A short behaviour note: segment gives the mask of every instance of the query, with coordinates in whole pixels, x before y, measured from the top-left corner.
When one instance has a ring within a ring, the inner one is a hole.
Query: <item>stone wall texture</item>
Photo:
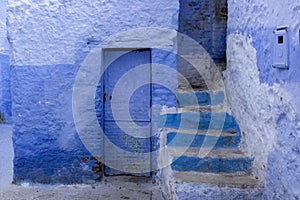
[[[275,2],[270,0],[264,1],[228,0],[228,7],[229,12],[228,27],[227,52],[228,65],[225,77],[227,94],[231,109],[239,124],[244,137],[242,147],[255,157],[254,165],[256,174],[265,181],[266,195],[269,199],[300,199],[299,185],[300,175],[300,169],[299,165],[300,161],[299,152],[300,140],[299,136],[300,128],[300,106],[297,95],[300,91],[299,84],[299,77],[300,70],[298,61],[300,53],[299,43],[300,13],[300,1],[293,1],[289,0],[282,2]],[[283,27],[288,27],[289,51],[289,70],[281,70],[272,67],[274,43],[275,40],[273,31]]]
[[[161,50],[153,50],[152,60],[156,62],[176,68],[176,57],[169,51],[173,51],[176,41],[176,34],[161,30],[159,35],[150,35],[147,31],[137,35],[127,34],[128,37],[118,38],[117,34],[136,28],[154,27],[176,30],[178,26],[178,15],[179,3],[173,0],[153,1],[122,1],[118,0],[104,1],[84,0],[86,1],[58,0],[35,1],[31,0],[8,0],[8,27],[9,41],[11,45],[11,69],[13,108],[13,139],[15,151],[14,168],[14,177],[17,182],[24,181],[29,181],[47,183],[64,183],[87,182],[97,179],[97,158],[93,156],[101,156],[102,139],[99,135],[98,128],[91,125],[97,117],[89,115],[95,108],[95,98],[87,99],[95,96],[96,86],[92,83],[99,82],[100,77],[87,83],[81,82],[87,74],[92,76],[101,72],[92,70],[101,68],[101,49],[96,56],[100,68],[93,68],[94,61],[89,68],[82,67],[95,47],[126,48],[153,48],[167,47],[168,53],[155,53]],[[168,98],[171,94],[168,90],[157,87],[153,89],[153,101],[161,103],[153,114],[159,113],[162,105],[174,106],[176,103],[174,97]],[[105,41],[116,35],[113,44],[100,45]],[[177,84],[176,76],[169,78],[175,82],[174,91]],[[166,44],[160,37],[167,38]],[[74,87],[80,92],[74,92]],[[91,87],[94,93],[89,93]],[[157,40],[152,43],[154,36]],[[79,104],[84,106],[78,108]]]
[[[213,59],[223,59],[226,49],[226,43],[225,36],[226,38],[227,16],[227,4],[226,0],[206,0],[202,1],[196,0],[181,0],[180,3],[179,26],[179,32],[187,35],[195,40],[206,49]]]
[[[179,32],[193,39],[203,47],[205,51],[209,52],[210,57],[216,64],[225,63],[226,61],[226,44],[227,20],[227,0],[180,0],[179,27]],[[194,88],[198,88],[207,89],[203,78],[203,74],[199,74],[190,63],[187,63],[183,58],[179,58],[178,66],[178,70],[190,83]],[[184,44],[185,40],[180,38],[178,42],[178,50],[180,54],[184,55],[191,54],[190,50],[186,51],[188,48]],[[184,88],[184,81],[179,81],[180,85],[178,86]],[[208,66],[212,68],[214,66]]]

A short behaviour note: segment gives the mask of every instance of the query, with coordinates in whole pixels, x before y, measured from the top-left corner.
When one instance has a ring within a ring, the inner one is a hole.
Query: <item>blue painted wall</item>
[[[227,26],[227,4],[226,0],[180,0],[179,26],[179,32],[183,33],[197,41],[201,45],[202,45],[211,56],[214,60],[224,59],[226,48],[226,39],[225,41]]]
[[[177,88],[177,77],[171,74],[165,73],[167,72],[162,71],[162,76],[164,76],[166,80],[170,80],[169,83],[169,88],[167,88],[161,85],[157,84],[153,84],[152,87],[152,105],[159,105],[163,106],[164,105],[168,107],[176,107],[177,103],[176,104],[176,99],[175,92]],[[174,70],[177,71],[177,57],[174,53],[170,52],[160,49],[153,48],[151,51],[152,53],[152,63],[162,65],[169,67]],[[156,77],[158,76],[154,74],[152,76]],[[156,72],[154,73],[157,73],[157,69]]]
[[[276,4],[271,6],[269,2],[265,4],[260,4],[255,7],[247,4],[240,10],[236,8],[229,13],[229,17],[231,18],[230,26],[228,28],[228,34],[239,32],[245,35],[249,35],[252,39],[252,43],[257,51],[257,64],[260,75],[260,82],[272,85],[275,83],[279,83],[282,81],[293,83],[299,83],[300,79],[300,75],[297,55],[299,55],[299,23],[297,20],[293,20],[290,12],[286,8],[284,11],[279,9],[280,5]],[[274,43],[275,40],[273,32],[278,28],[282,28],[283,27],[288,27],[289,47],[289,70],[282,70],[271,67],[273,63]],[[262,16],[256,15],[253,19],[249,20],[249,24],[243,23],[237,23],[237,16],[242,16],[243,10],[248,8],[250,10],[245,14],[244,18],[248,17],[249,13],[264,13]],[[295,12],[299,9],[296,7],[297,3],[291,3],[289,8]],[[270,16],[263,10],[267,9]]]
[[[10,60],[9,53],[9,47],[7,39],[6,15],[7,2],[8,1],[4,0],[0,2],[0,123],[11,123],[11,104],[10,83],[10,75],[9,58]]]
[[[67,183],[84,182],[90,179],[92,180],[97,178],[97,174],[92,172],[92,167],[97,165],[95,160],[91,160],[92,156],[85,148],[81,142],[76,131],[72,115],[72,89],[76,73],[78,66],[70,65],[55,65],[46,67],[40,66],[12,66],[12,77],[18,77],[18,79],[12,79],[13,103],[13,110],[16,115],[13,115],[13,142],[15,151],[14,166],[14,178],[18,181],[29,181],[45,183],[57,183],[55,182]]]
[[[11,118],[12,114],[11,109],[11,99],[10,80],[10,70],[9,59],[9,55],[6,55],[0,54],[0,74],[1,72],[0,79],[0,91],[1,89],[0,96],[0,114],[1,116],[0,123],[11,123]]]
[[[300,112],[300,104],[299,99],[300,89],[299,84],[300,76],[299,54],[300,56],[299,32],[300,26],[299,1],[289,1],[277,2],[270,0],[257,2],[244,0],[240,1],[229,0],[228,47],[228,54],[227,84],[228,96],[234,115],[236,116],[241,128],[245,133],[245,148],[258,159],[261,164],[256,162],[257,172],[265,182],[266,192],[267,199],[300,199],[300,169],[299,165],[300,161],[300,143],[299,134]],[[274,44],[275,40],[273,31],[281,27],[288,27],[289,51],[289,70],[276,69],[272,67],[273,60]]]
[[[95,46],[117,33],[135,28],[148,27],[159,27],[173,29],[177,29],[178,23],[178,2],[171,0],[141,2],[133,0],[128,2],[120,1],[77,1],[70,3],[66,1],[48,1],[38,2],[34,1],[22,2],[11,0],[9,7],[10,14],[7,21],[8,27],[9,41],[11,45],[11,72],[13,127],[13,138],[15,154],[14,163],[14,177],[17,182],[24,181],[46,183],[71,183],[90,182],[99,178],[97,158],[93,157],[84,145],[80,136],[76,129],[73,117],[72,104],[72,95],[76,76],[80,66]],[[170,91],[160,87],[153,86],[153,102],[170,106],[176,104],[174,96],[170,96]],[[153,62],[165,63],[170,66],[176,68],[176,56],[169,53],[157,53],[153,50]],[[89,145],[93,145],[100,149],[102,144],[95,143],[90,133],[86,132],[85,137],[90,141]],[[174,34],[169,34],[169,39],[171,45],[174,41]],[[177,86],[177,79],[173,76],[174,86]],[[157,134],[153,140],[157,146]],[[161,104],[159,108],[155,114],[159,115]],[[136,48],[137,44],[129,47]],[[93,107],[97,106],[93,100]],[[131,41],[125,41],[128,45]]]
[[[227,0],[180,0],[179,25],[179,32],[195,40],[210,56],[220,69],[224,68],[226,60],[226,41],[227,19]],[[189,82],[193,88],[207,89],[207,86],[202,76],[190,63],[186,62],[183,58],[179,57],[178,62],[178,70]],[[185,39],[178,39],[178,51],[180,55],[189,55],[192,51],[189,47],[185,45]],[[186,84],[181,80],[179,80],[179,88],[187,88]]]

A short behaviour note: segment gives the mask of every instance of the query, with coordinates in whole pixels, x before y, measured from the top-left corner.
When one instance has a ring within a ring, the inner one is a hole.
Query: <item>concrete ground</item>
[[[120,176],[118,177],[106,177],[103,182],[96,185],[72,185],[68,186],[62,185],[53,186],[41,185],[35,185],[23,184],[19,186],[13,185],[0,189],[0,199],[3,200],[100,200],[104,199],[113,200],[124,199],[139,200],[143,199],[144,200],[158,200],[163,199],[162,193],[160,191],[159,187],[152,183],[150,179],[133,177]]]
[[[11,126],[7,125],[0,124],[0,190],[11,183],[13,178],[13,156],[14,158],[12,139],[12,130]]]
[[[153,183],[151,179],[142,177],[123,176],[105,177],[103,181],[100,183],[92,185],[57,185],[53,186],[47,185],[32,185],[28,184],[16,185],[12,185],[11,183],[13,179],[13,150],[12,139],[11,126],[7,125],[0,125],[0,200],[97,200],[104,199],[113,200],[124,199],[141,200],[139,199],[148,200],[158,200],[163,199],[162,193],[160,188],[157,184]]]

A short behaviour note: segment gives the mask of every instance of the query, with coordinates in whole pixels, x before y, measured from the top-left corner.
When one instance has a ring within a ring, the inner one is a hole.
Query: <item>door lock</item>
[[[106,101],[108,97],[108,94],[106,93],[104,93],[104,101]],[[112,96],[109,96],[109,100],[112,100]]]

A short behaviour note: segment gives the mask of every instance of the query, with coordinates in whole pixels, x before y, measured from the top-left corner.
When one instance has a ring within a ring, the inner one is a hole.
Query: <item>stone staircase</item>
[[[180,200],[185,199],[262,199],[262,194],[259,180],[251,173],[251,167],[254,158],[248,156],[238,148],[241,138],[241,132],[237,123],[233,117],[224,111],[225,94],[221,91],[211,92],[210,93],[203,91],[191,92],[179,91],[177,96],[178,102],[178,107],[176,112],[167,112],[163,114],[164,122],[164,135],[166,135],[166,146],[168,158],[171,162],[169,174],[166,179],[170,179],[166,183],[170,185],[169,193],[175,194],[171,198]]]

